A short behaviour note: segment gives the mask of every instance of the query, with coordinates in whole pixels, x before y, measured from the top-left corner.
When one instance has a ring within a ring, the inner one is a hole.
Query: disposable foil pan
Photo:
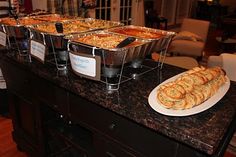
[[[28,36],[28,30],[26,26],[29,25],[43,23],[46,21],[43,21],[31,18],[32,17],[21,17],[16,20],[13,18],[4,18],[0,19],[0,23],[2,27],[5,31],[9,37],[23,38],[27,38]]]
[[[108,21],[102,20],[98,20],[90,18],[76,18],[69,20],[65,21],[61,21],[61,22],[63,26],[63,33],[58,33],[55,27],[55,22],[49,22],[41,24],[33,25],[29,26],[29,28],[36,38],[37,39],[42,41],[43,39],[42,34],[44,34],[46,43],[48,47],[52,47],[58,49],[65,49],[67,44],[67,42],[64,38],[65,35],[76,33],[81,33],[90,31],[94,31],[99,29],[110,28],[119,26],[123,25],[119,22]],[[53,15],[57,18],[58,15]]]
[[[62,49],[67,49],[67,40],[64,39],[64,36],[67,35],[75,33],[80,33],[90,31],[90,29],[86,27],[80,26],[79,23],[81,21],[77,20],[73,20],[73,21],[62,22],[63,28],[63,33],[58,33],[55,26],[56,22],[49,22],[41,24],[32,25],[28,26],[29,29],[33,35],[34,39],[36,39],[40,41],[44,41],[45,39],[46,44],[49,48]]]
[[[109,33],[110,32],[127,35],[146,40],[149,40],[151,43],[148,48],[148,54],[152,53],[154,51],[159,51],[163,49],[165,49],[168,44],[166,44],[172,37],[175,33],[175,32],[166,31],[157,29],[150,28],[138,26],[130,25],[126,25],[128,26],[125,26],[113,28],[108,29]]]
[[[149,46],[150,42],[147,40],[140,39],[136,39],[136,41],[125,47],[121,48],[117,48],[115,47],[111,48],[103,47],[96,44],[99,42],[98,39],[96,43],[96,39],[94,44],[88,44],[87,42],[79,41],[82,38],[90,36],[94,36],[94,37],[107,35],[113,37],[121,37],[124,39],[128,37],[128,36],[105,31],[92,31],[94,32],[89,32],[78,34],[73,34],[65,37],[68,41],[68,45],[69,51],[70,51],[75,54],[79,53],[92,54],[101,56],[102,60],[102,64],[104,64],[108,67],[119,67],[125,63],[131,62],[132,61],[136,59],[144,58],[147,54],[147,49]],[[103,41],[103,43],[109,45],[109,42],[113,41],[115,40],[109,40],[111,41]]]

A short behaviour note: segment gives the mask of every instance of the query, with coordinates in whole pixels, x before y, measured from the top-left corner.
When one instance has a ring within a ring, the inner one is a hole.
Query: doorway
[[[95,9],[94,17],[97,19],[109,20],[114,21],[118,21],[124,23],[125,25],[129,25],[134,23],[132,21],[134,20],[132,14],[132,9],[136,10],[136,6],[135,4],[139,1],[137,0],[97,0],[97,6]]]

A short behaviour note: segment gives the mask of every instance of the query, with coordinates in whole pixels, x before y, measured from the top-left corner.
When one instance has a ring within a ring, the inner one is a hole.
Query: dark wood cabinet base
[[[9,94],[9,108],[13,124],[13,138],[16,143],[18,148],[33,157],[55,156],[60,157],[66,156],[75,157],[154,157],[158,156],[173,157],[204,157],[211,156],[207,153],[186,144],[186,143],[175,140],[164,134],[144,126],[136,122],[131,119],[116,113],[113,110],[97,104],[86,99],[72,91],[76,87],[68,86],[62,87],[63,81],[59,82],[44,78],[32,71],[32,69],[15,61],[10,59],[10,57],[6,57],[1,64],[2,71],[6,80]],[[220,148],[223,149],[218,152],[224,152],[225,146],[224,141]],[[231,131],[228,135],[232,135],[233,126],[236,121],[232,121]],[[151,108],[144,108],[147,113]],[[175,123],[170,122],[170,128]],[[220,153],[212,156],[222,156]],[[71,78],[64,78],[69,82]],[[36,68],[41,68],[45,71],[47,71],[40,66]],[[224,138],[227,144],[227,137]],[[84,90],[81,86],[81,91]]]

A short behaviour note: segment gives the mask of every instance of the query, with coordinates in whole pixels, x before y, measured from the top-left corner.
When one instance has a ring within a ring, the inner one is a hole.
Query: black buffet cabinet
[[[76,157],[169,157],[190,157],[223,156],[225,150],[235,128],[235,107],[232,102],[223,110],[221,104],[210,111],[201,115],[192,116],[180,118],[161,115],[151,109],[147,102],[148,93],[157,85],[158,81],[151,81],[155,85],[145,84],[145,79],[140,82],[132,81],[120,87],[119,92],[109,93],[103,88],[104,85],[97,82],[78,77],[69,71],[67,75],[59,76],[54,66],[40,63],[36,61],[30,63],[15,57],[6,55],[2,57],[1,66],[7,85],[9,96],[9,101],[10,111],[14,128],[13,133],[13,138],[20,150],[27,152],[28,155],[33,157],[54,156],[59,157],[63,156]],[[208,134],[214,134],[212,126],[217,123],[224,123],[224,128],[217,133],[222,136]],[[164,79],[185,70],[170,66],[174,72],[169,74],[163,75]],[[211,129],[204,135],[199,135],[199,133],[189,133],[193,130],[197,131],[202,128],[203,133],[208,126]],[[131,87],[136,88],[134,84],[139,85],[141,90],[136,93],[128,91]],[[200,138],[209,138],[209,144],[201,140]],[[211,138],[216,138],[213,136],[217,136],[216,142],[211,143]],[[230,103],[226,99],[220,103]],[[231,94],[226,97],[236,97]],[[224,117],[219,113],[224,112]],[[225,115],[226,111],[229,115]],[[203,127],[198,128],[198,125]]]

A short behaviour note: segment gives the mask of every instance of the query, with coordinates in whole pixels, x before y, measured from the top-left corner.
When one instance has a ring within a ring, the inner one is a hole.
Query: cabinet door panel
[[[31,153],[36,152],[37,156],[42,156],[42,155],[44,151],[43,142],[43,137],[41,128],[41,124],[38,105],[34,105],[36,104],[30,102],[11,93],[9,93],[9,106],[12,118],[13,126],[14,130],[13,131],[13,137],[19,147],[20,147],[27,152]]]
[[[68,95],[66,91],[61,88],[49,83],[45,80],[41,79],[39,79],[38,78],[36,87],[37,91],[37,96],[39,100],[44,102],[48,105],[50,106],[61,114],[66,115],[68,110]]]
[[[99,106],[100,105],[93,104],[81,98],[70,95],[70,112],[72,121],[76,121],[85,125],[108,137],[120,142],[121,143],[136,150],[139,150],[141,154],[149,155],[156,154],[162,154],[168,157],[173,155],[171,152],[175,151],[177,146],[175,142],[152,131],[148,130],[137,124],[136,124],[129,120],[120,116],[113,112]]]
[[[35,137],[32,139],[37,139],[37,128],[35,120],[35,110],[33,104],[29,103],[25,101],[21,100],[18,99],[17,102],[16,106],[18,109],[18,113],[17,111],[18,117],[18,124],[20,124],[21,129],[28,135],[31,137]]]
[[[128,150],[124,148],[120,145],[116,143],[111,141],[112,140],[107,140],[107,139],[100,136],[96,136],[95,135],[94,140],[96,155],[106,157],[137,157],[137,155],[135,155]]]
[[[5,70],[5,66],[8,66],[6,65],[2,67],[3,71],[4,77],[5,78],[7,85],[8,92],[9,91],[15,93],[20,96],[25,98],[26,99],[31,100],[32,96],[31,87],[31,75],[26,71],[17,67],[18,66],[11,66],[11,68],[6,68]]]

